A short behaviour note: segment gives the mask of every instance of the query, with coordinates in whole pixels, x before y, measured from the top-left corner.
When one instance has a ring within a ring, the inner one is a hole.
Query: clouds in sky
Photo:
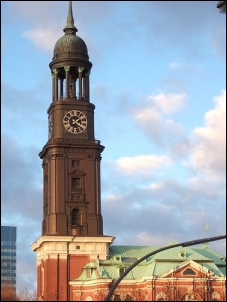
[[[206,112],[204,119],[205,123],[203,127],[195,127],[193,134],[193,139],[194,145],[191,153],[190,162],[193,169],[204,174],[204,176],[212,181],[216,181],[221,182],[225,178],[226,168],[226,91],[223,90],[220,95],[214,97],[214,108],[211,110]]]
[[[165,245],[175,238],[178,242],[225,234],[226,224],[226,73],[226,20],[216,7],[217,2],[179,1],[73,1],[74,22],[80,37],[86,42],[92,66],[90,84],[91,102],[95,104],[95,137],[106,147],[102,154],[101,169],[102,209],[105,235],[116,236],[115,244],[130,245]],[[19,290],[25,287],[32,291],[36,285],[36,255],[29,246],[41,235],[42,213],[42,163],[38,155],[47,140],[47,110],[51,101],[51,75],[49,67],[56,41],[64,34],[62,30],[66,24],[68,5],[66,1],[2,1],[2,137],[1,161],[2,181],[2,225],[17,225],[17,285]],[[218,252],[225,254],[225,240],[209,243]],[[204,219],[210,228],[204,231]]]
[[[158,145],[163,145],[166,141],[175,140],[176,137],[182,136],[184,131],[184,127],[176,122],[170,118],[171,114],[172,113],[179,110],[184,105],[184,101],[186,97],[185,93],[177,94],[165,94],[161,92],[156,95],[150,95],[145,103],[143,107],[141,105],[135,109],[133,109],[134,113],[134,118],[139,126],[149,137],[152,140]]]

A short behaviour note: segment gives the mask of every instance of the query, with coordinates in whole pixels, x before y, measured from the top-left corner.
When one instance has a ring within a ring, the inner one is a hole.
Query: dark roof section
[[[217,5],[217,9],[218,8],[220,13],[226,14],[226,1],[219,1]]]

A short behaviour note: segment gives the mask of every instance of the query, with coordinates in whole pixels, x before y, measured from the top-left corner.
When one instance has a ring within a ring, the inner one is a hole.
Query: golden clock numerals
[[[74,134],[78,134],[84,131],[87,127],[87,119],[84,113],[80,111],[76,110],[70,110],[70,111],[66,113],[63,119],[63,124],[66,130]]]

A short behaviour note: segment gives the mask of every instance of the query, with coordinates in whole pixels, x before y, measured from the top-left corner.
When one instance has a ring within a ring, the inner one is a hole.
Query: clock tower
[[[105,260],[109,252],[109,246],[113,241],[115,237],[103,235],[103,223],[101,211],[101,199],[100,168],[101,154],[104,149],[99,140],[95,140],[94,121],[94,115],[95,105],[90,102],[89,81],[92,64],[89,60],[87,47],[84,41],[76,34],[78,30],[74,25],[72,10],[72,2],[69,0],[67,23],[63,30],[65,34],[55,44],[52,61],[49,65],[52,77],[52,101],[47,111],[48,117],[48,140],[39,155],[42,160],[43,176],[43,210],[42,235],[31,247],[37,254],[37,286],[38,300],[71,300],[69,285],[69,281],[76,278],[81,274],[83,266],[88,262],[97,258]]]

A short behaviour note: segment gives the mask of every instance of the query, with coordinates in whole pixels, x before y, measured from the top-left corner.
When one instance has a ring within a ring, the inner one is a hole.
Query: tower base
[[[96,260],[98,258],[101,260],[107,260],[109,253],[109,245],[113,243],[115,237],[102,235],[102,236],[44,236],[39,237],[31,246],[32,250],[37,252],[37,296],[39,300],[45,300],[47,301],[58,300],[70,301],[70,294],[69,281],[79,277],[82,272],[83,267],[89,262]]]

